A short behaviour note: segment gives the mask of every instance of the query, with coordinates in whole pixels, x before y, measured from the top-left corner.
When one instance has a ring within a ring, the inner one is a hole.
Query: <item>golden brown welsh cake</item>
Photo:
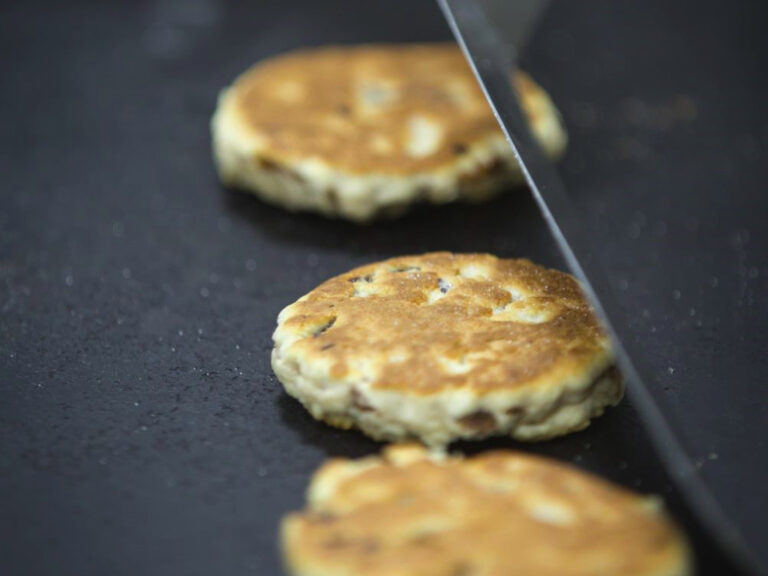
[[[416,446],[387,447],[382,456],[355,460],[332,460],[315,473],[309,488],[307,510],[289,515],[282,522],[281,544],[287,571],[294,576],[638,576],[684,576],[691,573],[688,548],[685,539],[665,513],[660,499],[641,496],[554,461],[511,451],[488,452],[468,459],[431,454]]]
[[[363,222],[383,212],[396,213],[415,201],[443,202],[484,199],[522,178],[512,153],[458,47],[448,44],[418,45],[371,45],[303,50],[268,59],[247,71],[222,93],[212,123],[214,155],[222,182],[251,191],[268,201],[292,209],[310,210]],[[557,157],[565,147],[566,137],[554,105],[544,91],[521,71],[512,78],[537,139],[549,154]]]
[[[582,429],[607,406],[617,403],[622,395],[622,383],[614,364],[609,342],[574,279],[563,272],[545,269],[526,260],[506,260],[483,254],[434,253],[416,256],[401,257],[361,267],[329,280],[281,311],[274,336],[272,367],[288,393],[301,401],[314,417],[344,428],[355,426],[374,438],[385,440],[417,439],[437,447],[461,438],[478,438],[506,434],[522,440],[539,440]]]

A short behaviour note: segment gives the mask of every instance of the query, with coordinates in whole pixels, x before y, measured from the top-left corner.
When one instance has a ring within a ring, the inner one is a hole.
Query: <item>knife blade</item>
[[[583,289],[610,336],[617,362],[625,377],[629,396],[659,457],[679,491],[689,511],[736,567],[746,573],[763,573],[736,527],[728,518],[699,476],[690,456],[683,446],[671,422],[661,409],[646,382],[651,381],[653,373],[640,354],[626,324],[610,321],[622,317],[620,305],[611,284],[596,255],[595,244],[552,165],[535,143],[516,96],[510,86],[508,72],[514,68],[520,43],[529,25],[541,10],[541,2],[530,0],[511,2],[504,0],[482,0],[484,10],[476,0],[438,0],[439,5],[454,35],[477,79],[514,153],[530,189],[571,271],[581,282]],[[494,22],[507,22],[519,17],[517,22],[504,28],[504,40],[490,23],[486,12],[492,13]]]

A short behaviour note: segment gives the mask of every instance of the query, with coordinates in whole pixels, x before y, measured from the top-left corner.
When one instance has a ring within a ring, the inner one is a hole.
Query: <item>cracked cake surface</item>
[[[620,400],[623,390],[620,376],[614,365],[609,340],[585,299],[576,280],[562,272],[544,268],[526,260],[500,259],[488,254],[454,254],[445,252],[395,258],[364,266],[328,280],[280,312],[274,336],[272,367],[288,393],[300,400],[314,417],[340,427],[356,427],[375,438],[389,441],[415,438],[437,447],[461,438],[478,438],[507,434],[522,440],[541,440],[584,428],[592,418]]]

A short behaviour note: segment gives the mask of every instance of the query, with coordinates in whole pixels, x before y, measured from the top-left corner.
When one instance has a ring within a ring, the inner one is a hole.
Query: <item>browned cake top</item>
[[[290,161],[318,159],[334,167],[353,172],[412,173],[453,163],[467,151],[469,145],[501,132],[463,56],[455,45],[375,45],[352,47],[333,47],[294,52],[266,60],[242,75],[235,84],[236,102],[243,120],[263,141],[262,153],[275,160]],[[518,73],[513,80],[530,120],[535,123],[545,112],[542,108],[543,91],[524,74]]]
[[[688,573],[686,543],[655,499],[642,497],[554,461],[508,451],[489,452],[472,458],[433,459],[422,448],[398,446],[387,449],[383,458],[367,458],[361,461],[335,460],[322,467],[314,477],[309,492],[309,510],[288,516],[283,525],[283,549],[294,574],[461,576],[594,576],[599,575],[646,576],[678,576]]]
[[[285,357],[301,363],[306,373],[326,372],[331,380],[363,381],[375,388],[397,390],[404,393],[425,394],[462,389],[478,394],[533,385],[540,389],[591,380],[612,363],[608,341],[572,276],[540,267],[527,260],[500,259],[482,254],[431,253],[419,256],[401,257],[362,267],[329,280],[281,312],[275,334],[275,342]]]

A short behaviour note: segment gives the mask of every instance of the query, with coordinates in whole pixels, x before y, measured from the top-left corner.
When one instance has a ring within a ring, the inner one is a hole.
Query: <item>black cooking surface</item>
[[[219,187],[211,164],[208,125],[218,90],[254,61],[290,48],[333,42],[443,40],[450,35],[432,2],[225,2],[214,0],[162,0],[154,2],[4,2],[0,8],[0,448],[0,571],[4,574],[278,574],[276,529],[282,513],[300,507],[310,473],[327,455],[366,455],[380,447],[357,433],[337,431],[314,421],[282,392],[269,367],[270,336],[280,309],[324,279],[367,261],[426,250],[487,251],[563,266],[532,200],[523,189],[484,206],[421,209],[400,220],[364,227],[287,213]],[[656,370],[658,396],[679,425],[706,481],[754,546],[760,545],[768,501],[766,454],[767,283],[768,156],[768,39],[762,2],[645,3],[564,1],[554,3],[525,55],[525,65],[552,94],[562,111],[572,139],[560,172],[589,225],[603,240],[602,258],[624,300],[634,333]],[[552,455],[640,490],[662,493],[677,512],[680,504],[642,434],[631,404],[625,401],[582,433],[525,449]],[[690,524],[702,559],[700,574],[733,574]],[[515,444],[498,440],[461,446],[470,451]]]

